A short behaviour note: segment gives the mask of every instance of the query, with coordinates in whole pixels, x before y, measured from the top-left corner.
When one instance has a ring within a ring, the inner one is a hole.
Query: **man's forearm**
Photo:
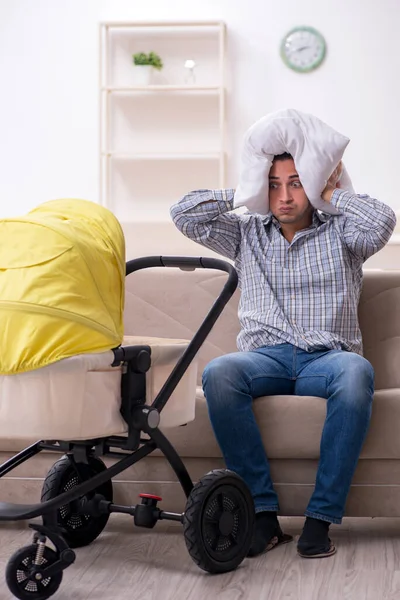
[[[366,230],[374,229],[381,230],[387,229],[390,237],[396,223],[396,217],[394,211],[386,204],[367,195],[357,195],[340,189],[336,189],[331,196],[331,204],[349,218],[358,223],[359,227]]]
[[[182,200],[171,207],[171,216],[176,227],[188,238],[234,260],[239,250],[241,239],[240,217],[233,210],[234,189],[225,190],[201,190],[192,192],[186,196]]]
[[[206,223],[212,220],[217,216],[233,210],[234,189],[227,189],[225,190],[200,190],[191,192],[185,196],[178,202],[172,206],[170,211],[172,219],[177,226],[180,219],[188,220],[198,223]]]
[[[349,248],[359,256],[366,258],[378,251],[388,242],[392,234],[396,224],[396,216],[393,210],[385,204],[377,200],[366,195],[356,195],[343,190],[338,189],[333,192],[331,199],[331,204],[341,212],[345,217],[343,227],[344,237]]]

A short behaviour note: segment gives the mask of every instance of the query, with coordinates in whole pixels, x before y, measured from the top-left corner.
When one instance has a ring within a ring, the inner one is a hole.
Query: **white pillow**
[[[294,162],[305,192],[311,204],[317,209],[327,213],[336,215],[341,213],[320,197],[330,176],[339,163],[350,140],[336,131],[316,117],[293,109],[285,109],[260,118],[245,134],[241,173],[234,200],[234,207],[246,206],[249,211],[265,215],[269,210],[269,173],[274,156],[287,152],[292,155]],[[340,184],[340,188],[355,193],[351,181],[345,168],[343,168]]]

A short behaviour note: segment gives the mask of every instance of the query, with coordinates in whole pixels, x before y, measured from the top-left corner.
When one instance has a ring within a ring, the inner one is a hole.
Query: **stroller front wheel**
[[[196,564],[202,569],[211,573],[221,573],[231,571],[237,568],[247,555],[251,545],[253,533],[255,516],[253,499],[247,486],[240,476],[231,471],[222,469],[212,471],[203,477],[194,487],[188,499],[183,523],[185,540],[189,553]]]
[[[46,546],[37,561],[38,549],[37,543],[24,547],[15,552],[10,559],[6,568],[6,582],[11,593],[20,600],[46,600],[52,596],[58,589],[61,583],[63,575],[62,571],[58,572],[50,577],[43,579],[35,577],[35,567],[48,567],[58,560],[58,554]]]
[[[89,457],[88,464],[76,463],[66,455],[59,459],[50,470],[45,479],[42,491],[41,502],[45,502],[58,496],[106,469],[104,462],[96,457]],[[57,523],[63,530],[63,537],[71,548],[76,548],[88,545],[100,535],[108,522],[109,514],[104,514],[95,517],[84,513],[80,508],[81,503],[77,501],[61,507],[57,511]],[[108,481],[92,491],[86,498],[90,499],[96,494],[102,495],[105,500],[112,502],[113,498],[112,482]],[[43,520],[46,525],[45,514]]]

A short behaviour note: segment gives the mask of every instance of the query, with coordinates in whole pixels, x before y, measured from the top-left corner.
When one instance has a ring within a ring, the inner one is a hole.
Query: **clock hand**
[[[291,54],[295,54],[293,53],[301,52],[305,50],[310,48],[310,46],[305,46],[298,48],[294,48],[288,52]]]

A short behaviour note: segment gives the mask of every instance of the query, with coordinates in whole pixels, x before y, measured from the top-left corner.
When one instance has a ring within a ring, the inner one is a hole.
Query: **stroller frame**
[[[151,405],[146,405],[146,373],[151,365],[151,347],[144,345],[120,347],[113,350],[114,358],[113,367],[123,366],[121,390],[121,413],[128,425],[128,436],[113,436],[84,441],[63,441],[51,440],[39,441],[26,448],[0,466],[0,478],[43,450],[66,453],[73,468],[88,464],[90,460],[101,456],[118,459],[116,463],[47,501],[34,504],[0,503],[0,521],[14,521],[27,520],[42,516],[44,525],[33,524],[29,525],[35,532],[33,541],[37,550],[30,564],[29,577],[37,582],[39,595],[26,595],[17,588],[13,577],[17,566],[13,557],[8,564],[6,578],[11,591],[19,598],[49,598],[61,584],[62,571],[75,561],[75,553],[65,540],[62,529],[57,521],[57,510],[74,502],[75,511],[95,518],[113,513],[123,513],[133,516],[135,525],[152,528],[158,520],[180,521],[187,528],[193,527],[193,521],[198,521],[198,510],[192,506],[193,517],[190,522],[185,524],[185,515],[189,508],[183,513],[166,512],[159,509],[156,504],[162,498],[149,494],[140,494],[143,503],[131,506],[118,505],[98,494],[93,492],[119,474],[158,448],[170,463],[189,502],[195,487],[183,462],[169,441],[159,428],[160,413],[236,289],[238,282],[237,270],[229,263],[219,259],[198,257],[150,256],[129,261],[126,265],[126,276],[143,268],[162,267],[173,267],[189,271],[201,268],[221,270],[229,274],[222,291]],[[241,540],[241,546],[218,562],[217,549],[191,548],[186,538],[187,546],[194,561],[202,568],[210,572],[223,572],[236,568],[247,554],[251,541],[254,522],[254,509],[250,493],[241,478],[230,471],[222,469],[210,472],[208,483],[210,489],[205,495],[202,490],[197,492],[197,508],[201,495],[204,511],[208,500],[219,489],[235,489],[237,493],[242,494],[239,508],[246,513],[243,517],[244,534]],[[232,535],[229,530],[230,517],[222,517],[225,512],[220,500],[221,505],[218,525],[223,535]],[[56,550],[54,559],[44,563],[42,559],[47,538],[52,542]],[[43,588],[42,583],[48,581],[55,585]],[[143,439],[142,432],[149,437]]]

